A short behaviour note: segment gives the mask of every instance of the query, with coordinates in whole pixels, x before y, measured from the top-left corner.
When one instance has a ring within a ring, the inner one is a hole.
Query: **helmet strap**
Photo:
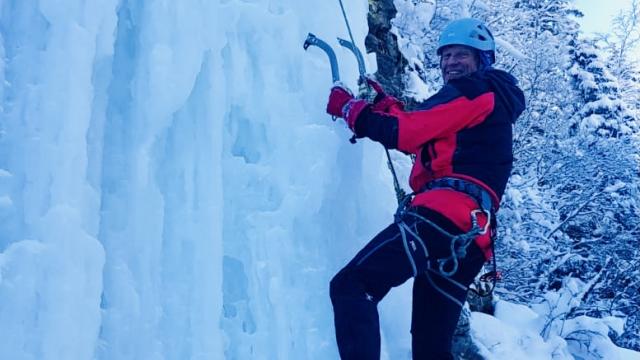
[[[490,68],[493,63],[493,57],[490,51],[478,51],[478,55],[480,62],[480,69],[483,70],[489,68]]]

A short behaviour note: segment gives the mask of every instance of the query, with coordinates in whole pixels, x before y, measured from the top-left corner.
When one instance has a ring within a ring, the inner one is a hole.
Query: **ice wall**
[[[56,1],[3,1],[0,20],[2,33],[2,136],[0,140],[1,197],[6,200],[0,212],[0,248],[0,357],[8,359],[68,359],[90,358],[94,351],[100,324],[100,295],[103,288],[102,275],[105,253],[97,237],[100,191],[86,180],[94,164],[89,164],[90,152],[85,139],[91,124],[92,114],[94,61],[106,56],[105,38],[100,38],[101,27],[108,25],[108,19],[102,11],[112,9],[116,5],[106,0],[101,6],[85,5],[80,2],[69,1],[63,9]]]
[[[228,344],[246,344],[228,347],[225,354],[229,359],[336,359],[337,355],[334,342],[331,306],[328,295],[328,286],[330,278],[382,224],[390,221],[394,198],[380,147],[364,142],[355,146],[348,143],[349,133],[341,123],[332,123],[323,110],[331,83],[327,58],[318,48],[311,48],[305,53],[301,46],[309,31],[337,46],[336,37],[347,35],[337,2],[291,2],[249,3],[231,10],[225,18],[233,24],[226,31],[226,43],[221,53],[225,76],[219,95],[225,99],[223,162],[224,219],[223,302],[222,324]],[[361,43],[366,33],[367,2],[349,2],[348,9],[356,37]],[[336,48],[344,79],[353,86],[357,76],[355,60],[347,51]]]
[[[315,47],[305,52],[301,46],[309,31],[337,46],[336,36],[347,37],[337,1],[253,0],[170,0],[41,1],[3,0],[0,8],[0,234],[0,358],[23,359],[336,359],[328,284],[331,277],[378,230],[391,219],[394,199],[389,176],[380,147],[370,143],[348,144],[349,131],[323,113],[330,82],[327,57]],[[367,1],[345,2],[360,47],[366,33]],[[355,87],[356,65],[349,51],[337,49],[344,81]]]

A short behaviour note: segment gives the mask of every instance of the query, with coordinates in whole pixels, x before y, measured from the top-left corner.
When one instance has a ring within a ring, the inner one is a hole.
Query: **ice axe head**
[[[311,33],[309,33],[303,45],[304,50],[307,50],[309,46],[313,45],[317,43],[317,39],[315,35]]]
[[[331,67],[332,79],[334,83],[340,80],[339,74],[339,70],[337,61],[335,53],[331,47],[331,46],[311,33],[309,33],[303,45],[303,49],[307,50],[309,46],[316,46],[323,50],[327,55],[329,59]]]

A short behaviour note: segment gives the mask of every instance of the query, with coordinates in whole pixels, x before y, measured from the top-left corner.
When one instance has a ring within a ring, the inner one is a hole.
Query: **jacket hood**
[[[517,80],[510,74],[504,71],[491,68],[485,70],[480,72],[479,76],[483,78],[490,83],[493,91],[502,101],[511,117],[510,119],[511,123],[515,123],[516,120],[525,109],[525,98],[522,90],[518,87]]]

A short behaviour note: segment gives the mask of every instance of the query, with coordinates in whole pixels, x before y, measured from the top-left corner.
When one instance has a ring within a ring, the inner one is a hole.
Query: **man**
[[[399,101],[383,93],[378,83],[370,82],[379,93],[373,103],[354,98],[346,88],[339,86],[332,88],[327,107],[327,113],[344,119],[357,137],[367,137],[387,147],[416,155],[409,182],[415,194],[406,208],[399,209],[395,222],[378,234],[331,281],[330,292],[334,310],[337,341],[341,359],[380,359],[380,338],[377,305],[390,289],[414,277],[412,324],[413,359],[451,359],[452,338],[469,285],[492,253],[492,235],[495,216],[512,167],[512,125],[524,109],[524,97],[511,74],[491,68],[495,60],[495,44],[492,34],[483,23],[475,19],[460,19],[450,23],[441,34],[437,51],[444,84],[442,89],[424,102],[414,111],[405,111]]]

